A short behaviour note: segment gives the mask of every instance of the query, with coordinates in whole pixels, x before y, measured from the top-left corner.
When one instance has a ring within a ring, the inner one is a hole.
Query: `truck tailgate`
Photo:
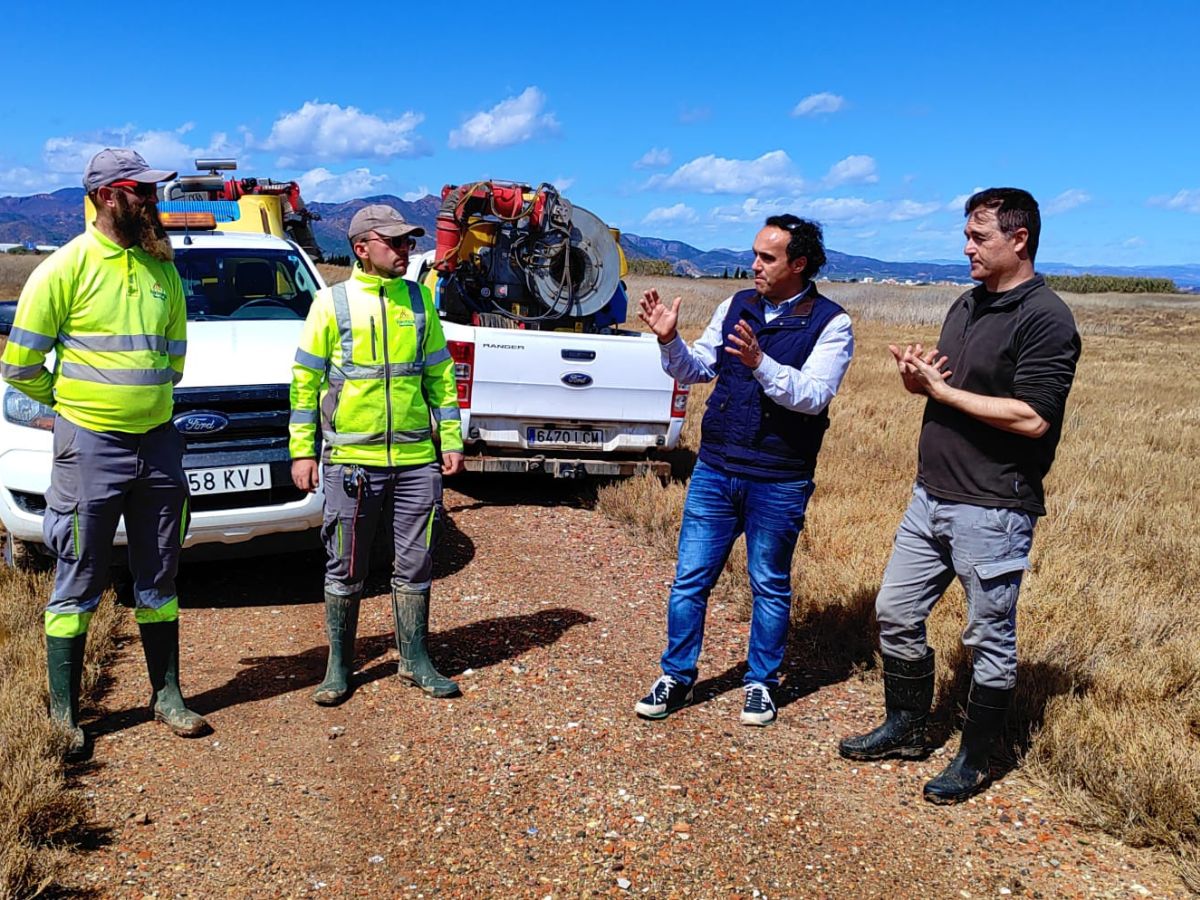
[[[495,414],[535,418],[542,421],[605,422],[667,422],[670,416],[673,380],[662,371],[658,345],[653,335],[603,335],[509,329],[476,328],[475,367],[471,406],[474,415]]]

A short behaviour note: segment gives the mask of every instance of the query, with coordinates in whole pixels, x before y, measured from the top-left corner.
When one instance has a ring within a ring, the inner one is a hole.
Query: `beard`
[[[129,203],[123,192],[116,192],[116,208],[113,213],[113,228],[122,242],[130,246],[138,246],[155,259],[163,261],[173,261],[174,251],[166,231],[159,217],[156,205],[152,203],[142,203],[136,207]]]

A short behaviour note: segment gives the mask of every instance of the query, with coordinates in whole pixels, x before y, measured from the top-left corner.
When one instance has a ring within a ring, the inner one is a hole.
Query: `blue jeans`
[[[917,485],[895,538],[892,555],[884,573],[876,604],[882,653],[901,659],[921,659],[927,654],[926,621],[932,609],[956,575],[960,580],[967,598],[967,623],[962,642],[973,652],[973,680],[982,686],[1011,690],[1016,682],[1016,607],[1022,576],[1027,568],[1036,518],[1020,509],[986,507],[940,499]]]
[[[729,475],[698,461],[689,484],[679,539],[676,575],[669,598],[667,647],[660,662],[664,673],[687,685],[696,681],[708,597],[723,568],[736,537],[745,533],[753,604],[745,681],[777,686],[788,633],[791,598],[791,562],[813,488],[811,480],[768,481]]]

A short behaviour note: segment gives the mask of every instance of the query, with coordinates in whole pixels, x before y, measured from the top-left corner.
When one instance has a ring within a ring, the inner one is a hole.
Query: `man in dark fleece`
[[[972,650],[973,674],[960,750],[946,768],[923,787],[926,801],[951,804],[968,798],[989,784],[989,756],[1001,732],[1016,679],[1016,602],[1037,518],[1045,513],[1043,481],[1052,463],[1081,346],[1071,311],[1033,270],[1041,226],[1037,203],[1027,191],[1010,188],[993,188],[976,193],[966,202],[965,252],[978,285],[960,297],[947,313],[937,348],[890,346],[904,389],[927,397],[919,444],[917,477],[912,499],[900,526],[876,601],[884,674],[886,722],[867,734],[842,740],[839,753],[849,759],[918,758],[926,755],[925,726],[934,690],[934,657],[926,642],[926,618],[955,575],[960,579],[967,597],[968,619],[962,642]]]

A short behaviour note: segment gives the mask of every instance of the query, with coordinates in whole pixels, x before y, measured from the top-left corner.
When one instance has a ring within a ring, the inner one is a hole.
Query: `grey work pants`
[[[60,415],[55,418],[53,437],[54,458],[42,533],[46,544],[58,559],[54,588],[46,611],[55,614],[93,613],[109,580],[113,541],[120,518],[124,515],[136,608],[158,609],[176,598],[175,578],[188,520],[188,490],[182,462],[185,441],[170,421],[144,434],[93,431],[76,425]]]
[[[896,535],[892,553],[875,603],[883,654],[909,660],[921,659],[927,652],[925,624],[931,610],[956,575],[966,594],[968,619],[962,642],[973,651],[974,680],[982,686],[1011,690],[1016,681],[1016,605],[1022,577],[1027,566],[1036,519],[1024,510],[981,506],[938,499],[918,484]]]
[[[440,503],[442,480],[440,464],[433,463],[401,467],[357,467],[332,463],[323,464],[322,477],[325,500],[322,535],[327,554],[325,589],[332,594],[348,595],[360,592],[367,574],[371,547],[382,518],[390,517],[394,541],[393,586],[399,590],[421,591],[430,588],[432,571],[432,543],[436,512]],[[347,491],[347,474],[356,468],[362,471],[361,483]]]

